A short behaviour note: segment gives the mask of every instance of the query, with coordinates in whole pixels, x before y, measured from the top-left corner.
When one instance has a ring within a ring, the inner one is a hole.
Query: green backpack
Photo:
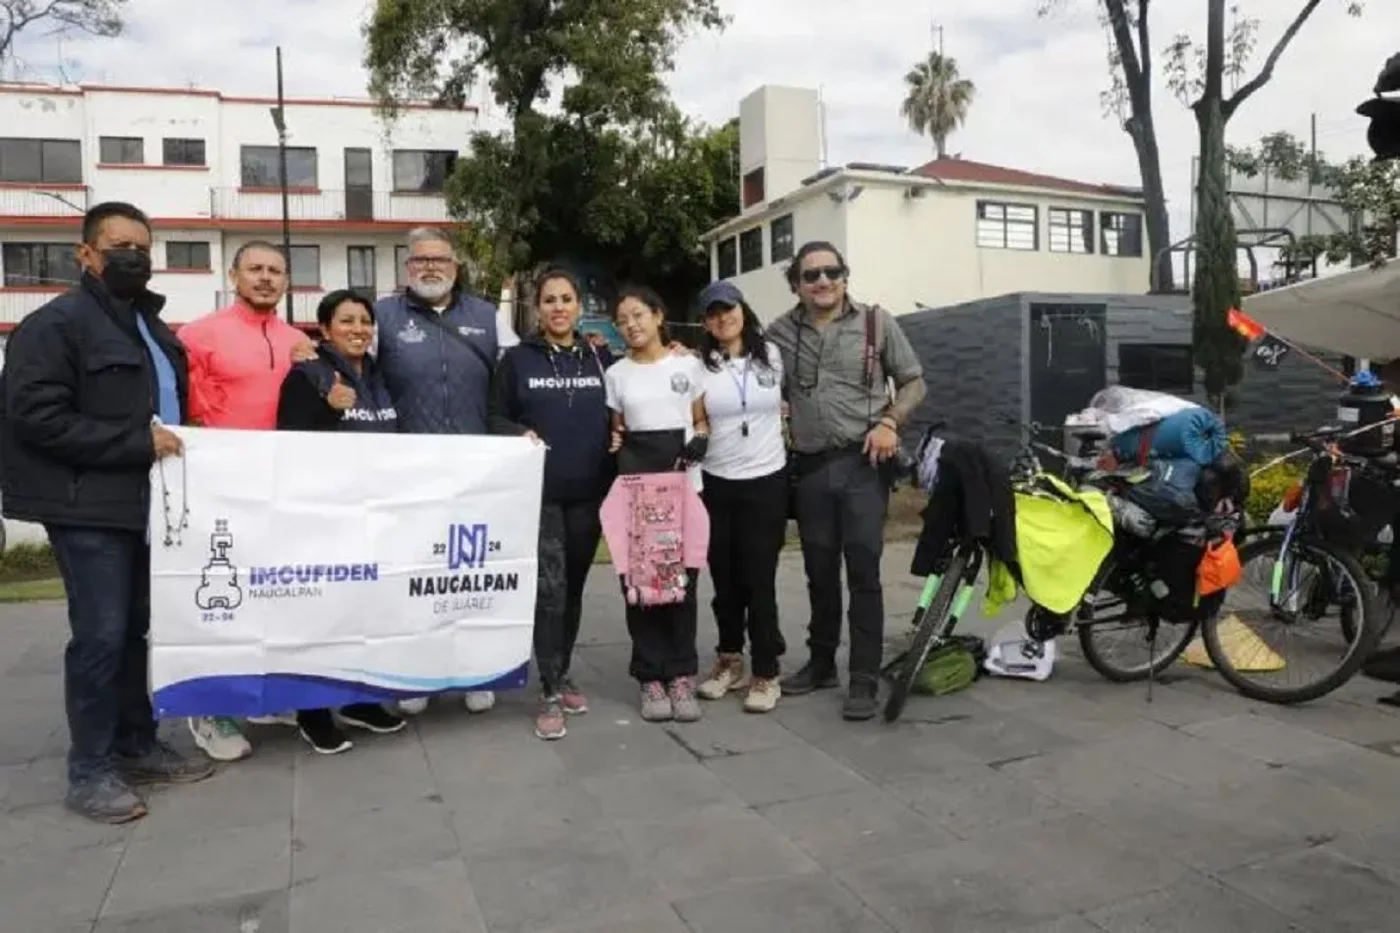
[[[954,636],[949,642],[931,651],[918,674],[912,687],[913,692],[925,695],[942,696],[962,690],[969,686],[980,676],[982,661],[985,657],[985,645],[981,639],[974,636]]]

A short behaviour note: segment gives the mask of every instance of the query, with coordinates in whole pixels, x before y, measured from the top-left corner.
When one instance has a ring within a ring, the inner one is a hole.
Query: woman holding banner
[[[315,358],[295,364],[282,383],[277,414],[278,430],[396,432],[397,417],[385,385],[368,352],[375,332],[375,315],[371,303],[351,290],[337,290],[326,295],[318,306],[317,319],[323,336]],[[348,750],[353,746],[329,709],[301,710],[296,716],[300,734],[317,753],[334,754]],[[407,723],[374,703],[357,703],[339,709],[340,722],[380,734],[400,731]]]
[[[581,622],[584,586],[598,548],[601,532],[599,509],[615,473],[609,446],[609,414],[604,393],[604,373],[614,360],[608,348],[595,346],[576,330],[581,309],[579,284],[573,273],[553,267],[537,278],[534,292],[540,332],[506,351],[496,368],[490,410],[493,433],[535,436],[548,445],[540,519],[538,588],[534,630],[534,650],[542,692],[534,729],[539,738],[553,741],[566,735],[566,717],[588,711],[587,699],[570,678],[569,669]]]

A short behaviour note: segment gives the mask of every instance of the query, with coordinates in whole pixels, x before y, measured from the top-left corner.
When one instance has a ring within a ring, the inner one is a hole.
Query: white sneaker
[[[294,711],[261,716],[253,716],[247,717],[247,722],[251,724],[260,725],[274,725],[297,726],[300,724]]]
[[[242,735],[233,719],[225,717],[201,717],[188,719],[187,724],[196,744],[200,748],[213,760],[229,762],[248,757],[252,752],[252,747],[246,738]]]
[[[398,701],[397,706],[400,713],[404,715],[419,715],[427,710],[429,703],[429,697],[417,697],[419,698],[403,699]]]
[[[470,691],[465,694],[464,700],[467,710],[472,713],[483,713],[491,710],[495,704],[495,694],[491,691]]]

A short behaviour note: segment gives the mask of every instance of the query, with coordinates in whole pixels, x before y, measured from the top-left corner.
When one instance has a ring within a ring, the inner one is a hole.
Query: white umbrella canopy
[[[1390,262],[1379,268],[1361,268],[1251,295],[1244,299],[1242,311],[1270,331],[1290,342],[1349,356],[1380,360],[1400,358],[1400,262]]]

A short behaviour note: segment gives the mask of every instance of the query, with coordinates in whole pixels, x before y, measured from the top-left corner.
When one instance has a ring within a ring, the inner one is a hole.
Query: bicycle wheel
[[[1293,538],[1278,570],[1273,569],[1285,537],[1281,534],[1252,536],[1239,551],[1243,579],[1228,593],[1225,607],[1201,626],[1205,647],[1213,665],[1238,692],[1251,699],[1278,704],[1293,704],[1311,701],[1334,691],[1353,677],[1379,642],[1385,628],[1374,591],[1358,559],[1348,551],[1319,539]],[[1338,634],[1342,633],[1342,659],[1309,683],[1294,686],[1282,685],[1283,677],[1308,661],[1337,649]],[[1262,564],[1269,582],[1263,599],[1244,597],[1251,564]],[[1289,661],[1276,642],[1297,643],[1304,653],[1298,661]],[[1344,626],[1324,617],[1332,606],[1351,621]],[[1276,622],[1283,633],[1278,639],[1264,637],[1259,630]],[[1276,597],[1272,580],[1276,573],[1282,580]],[[1304,629],[1318,622],[1316,634]],[[1228,619],[1232,630],[1221,633]]]
[[[1079,644],[1085,659],[1094,670],[1107,680],[1118,683],[1136,682],[1159,676],[1177,660],[1194,638],[1198,624],[1142,620],[1091,621],[1081,622],[1078,629]],[[1129,664],[1118,662],[1108,646],[1108,636],[1114,630],[1141,633],[1146,645],[1145,658],[1141,663]]]
[[[933,637],[949,612],[954,595],[964,582],[963,577],[967,568],[967,559],[960,551],[951,560],[939,583],[938,589],[919,623],[897,672],[890,682],[890,692],[884,708],[885,723],[893,723],[902,713],[915,680],[925,661],[932,646]]]

